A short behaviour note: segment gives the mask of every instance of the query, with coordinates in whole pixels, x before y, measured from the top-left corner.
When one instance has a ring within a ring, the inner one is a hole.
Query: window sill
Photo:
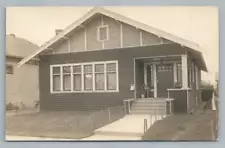
[[[111,90],[107,91],[63,91],[55,92],[51,92],[51,94],[61,94],[74,93],[115,93],[120,91],[118,90]]]
[[[170,88],[166,90],[170,91],[183,90],[190,90],[190,88]]]

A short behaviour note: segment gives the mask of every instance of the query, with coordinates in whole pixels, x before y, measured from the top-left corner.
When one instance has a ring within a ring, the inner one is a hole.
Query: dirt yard
[[[89,112],[38,112],[40,113],[18,114],[6,114],[6,135],[28,136],[41,137],[63,138],[74,139],[78,139],[90,136],[92,133],[91,125],[88,125],[88,118],[90,114]]]
[[[215,111],[209,110],[204,111],[202,110],[198,110],[200,111],[196,111],[194,114],[186,115],[175,115],[168,117],[163,120],[156,122],[145,134],[142,139],[145,140],[164,141],[168,141],[172,140],[177,141],[192,141],[207,140],[205,141],[213,140],[212,131],[212,120],[215,120],[216,114],[215,116],[216,112]]]

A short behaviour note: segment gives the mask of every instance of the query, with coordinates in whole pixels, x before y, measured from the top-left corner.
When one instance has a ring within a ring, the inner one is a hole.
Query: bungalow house
[[[18,68],[38,56],[39,60],[39,76],[40,98],[40,110],[89,110],[100,109],[111,106],[122,105],[126,99],[132,99],[135,103],[139,100],[163,100],[172,99],[174,103],[174,111],[178,113],[188,113],[192,111],[199,102],[201,97],[200,92],[201,71],[208,71],[199,46],[194,43],[176,36],[120,15],[100,7],[96,7],[63,30],[57,30],[55,36],[30,55],[21,60],[18,66]]]
[[[12,103],[13,105],[17,105],[21,110],[22,105],[27,108],[33,108],[34,106],[34,101],[35,101],[39,100],[39,96],[38,75],[38,61],[33,59],[28,62],[22,67],[18,68],[16,67],[19,61],[23,60],[22,59],[30,54],[39,48],[38,46],[22,38],[17,37],[13,34],[9,34],[11,35],[6,35],[6,103]]]

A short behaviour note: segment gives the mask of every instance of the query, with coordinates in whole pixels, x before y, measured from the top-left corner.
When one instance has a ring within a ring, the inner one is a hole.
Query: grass
[[[207,110],[205,111],[201,110],[192,114],[186,115],[188,114],[173,115],[166,118],[162,120],[157,122],[146,132],[142,138],[143,140],[162,141],[172,141],[170,140],[179,141],[194,141],[207,140],[205,141],[213,140],[212,137],[212,129],[211,124],[213,119],[214,121],[216,112],[211,110]]]
[[[16,115],[6,116],[6,134],[9,135],[23,136],[44,137],[58,138],[75,139],[79,139],[93,135],[92,134],[92,128],[90,124],[89,126],[87,122],[89,114],[91,113],[85,112],[41,112],[39,113],[33,113],[20,115]]]

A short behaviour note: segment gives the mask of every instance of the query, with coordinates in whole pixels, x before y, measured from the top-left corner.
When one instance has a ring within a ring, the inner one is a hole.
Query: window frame
[[[109,39],[109,26],[107,25],[101,25],[103,26],[99,26],[97,29],[97,40],[101,42],[108,41]],[[102,40],[100,38],[100,29],[102,28],[106,28],[106,39]]]
[[[6,74],[14,74],[14,68],[12,64],[6,64],[6,68],[5,71],[6,69]],[[7,70],[10,68],[10,71]]]
[[[61,82],[62,84],[62,67],[59,67],[60,72],[56,74],[54,74],[53,69],[54,67],[51,68],[51,74],[52,72],[51,77],[51,87],[52,85],[51,89],[52,93],[53,91],[56,92],[60,92],[62,89],[63,84],[62,86]],[[54,90],[54,86],[53,85],[54,81],[53,80],[54,76],[59,76],[60,80],[60,86],[59,85],[60,90]]]
[[[182,75],[182,63],[180,62],[174,62],[173,66],[174,80],[174,84],[177,85],[181,85],[180,88],[181,88],[183,84]],[[179,83],[178,79],[179,81],[179,66],[180,68],[181,76],[181,80]]]
[[[94,62],[76,63],[58,64],[50,65],[50,91],[52,94],[57,93],[89,93],[106,92],[119,92],[119,76],[118,61],[96,61],[98,62]],[[107,86],[106,77],[107,72],[106,69],[106,65],[111,63],[114,64],[116,64],[116,89],[114,90],[108,90],[106,86]],[[95,74],[95,65],[99,65],[97,64],[104,64],[104,90],[96,90],[95,85],[96,84],[95,79],[96,75]],[[84,66],[86,65],[92,65],[92,90],[85,90],[84,87]],[[63,88],[63,67],[65,66],[69,66],[72,68],[71,71],[71,90],[69,91],[64,91]],[[81,90],[74,90],[74,77],[73,66],[81,66]],[[53,88],[53,68],[55,67],[60,67],[61,71],[60,72],[60,88],[62,88],[58,91],[54,91]]]

